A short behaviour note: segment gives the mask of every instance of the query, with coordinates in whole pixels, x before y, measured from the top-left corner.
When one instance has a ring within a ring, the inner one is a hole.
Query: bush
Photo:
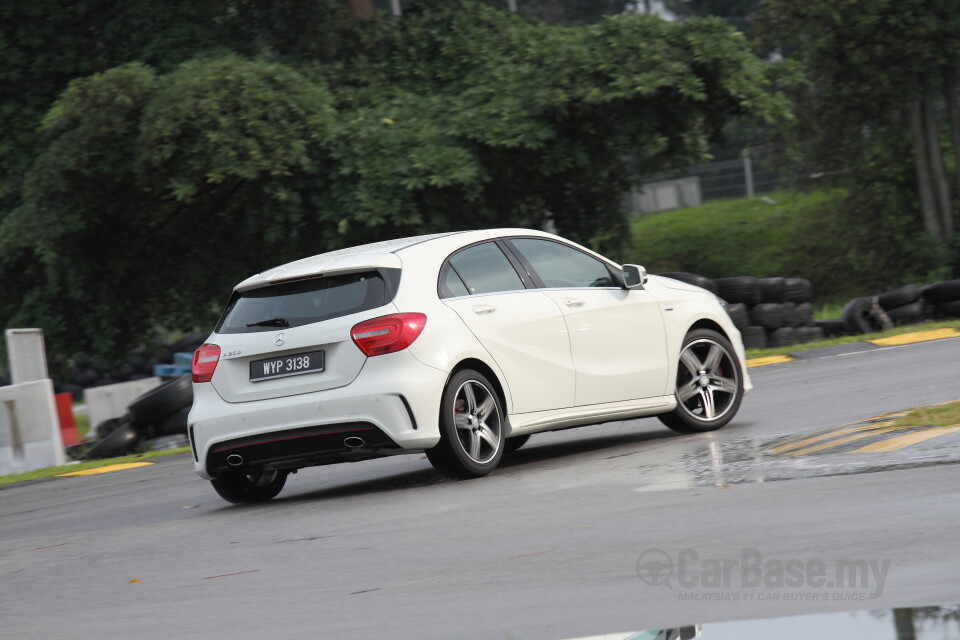
[[[810,279],[819,302],[851,298],[865,291],[882,291],[913,281],[928,281],[945,276],[946,256],[928,239],[900,216],[893,222],[882,218],[882,212],[874,210],[876,225],[858,223],[865,212],[852,210],[866,204],[841,190],[820,190],[807,193],[782,191],[769,197],[715,202],[692,208],[655,214],[631,220],[635,248],[625,261],[644,265],[651,274],[666,271],[691,271],[713,278],[743,275],[801,277]]]

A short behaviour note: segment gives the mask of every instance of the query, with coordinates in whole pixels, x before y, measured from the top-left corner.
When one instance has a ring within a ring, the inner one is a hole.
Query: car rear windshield
[[[272,331],[309,324],[373,309],[387,304],[387,288],[381,274],[375,271],[312,278],[234,293],[215,331],[222,334]]]

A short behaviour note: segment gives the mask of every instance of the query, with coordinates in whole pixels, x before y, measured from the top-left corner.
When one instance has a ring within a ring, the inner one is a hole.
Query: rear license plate
[[[250,381],[252,382],[317,372],[324,371],[324,351],[320,350],[255,361],[250,363]]]

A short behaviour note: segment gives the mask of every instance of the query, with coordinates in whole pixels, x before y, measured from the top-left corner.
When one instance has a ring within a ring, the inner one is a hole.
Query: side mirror
[[[638,265],[626,264],[622,266],[623,279],[627,289],[633,289],[642,287],[647,281],[647,273],[645,268]]]

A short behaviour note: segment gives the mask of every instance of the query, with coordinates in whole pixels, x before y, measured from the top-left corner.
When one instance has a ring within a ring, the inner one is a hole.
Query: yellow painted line
[[[850,433],[865,431],[891,426],[893,421],[888,422],[838,429],[815,436],[796,441],[790,442],[766,451],[766,453],[775,455],[816,443],[820,442]]]
[[[150,462],[131,462],[106,466],[62,474],[58,474],[58,477],[87,476],[100,474],[146,466],[154,464]]]
[[[955,432],[960,431],[960,425],[948,427],[933,427],[919,431],[883,440],[860,448],[850,452],[852,453],[891,451],[906,447],[928,440]]]
[[[815,445],[784,454],[790,456],[796,456],[823,450],[832,447],[875,435],[874,431],[865,431],[842,438]]]
[[[753,367],[769,365],[789,362],[795,360],[795,358],[787,355],[775,355],[750,359],[745,362],[748,368]]]
[[[910,333],[871,340],[867,342],[879,346],[896,346],[960,336],[960,330],[953,328],[942,328],[933,330]]]

